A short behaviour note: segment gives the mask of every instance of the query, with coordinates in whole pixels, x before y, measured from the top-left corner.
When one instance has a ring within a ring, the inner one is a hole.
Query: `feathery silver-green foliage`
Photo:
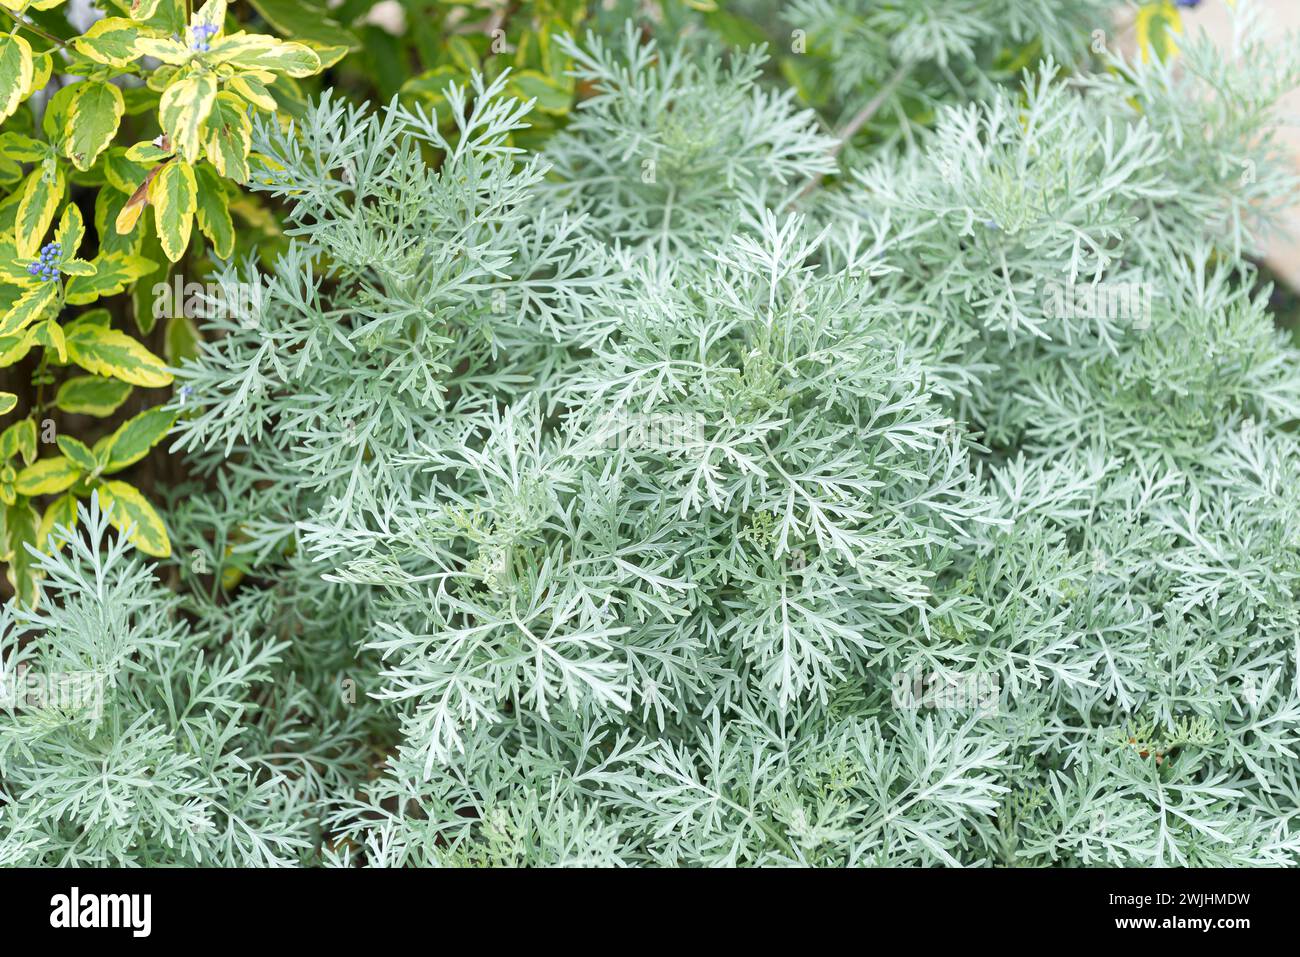
[[[45,601],[35,613],[2,612],[3,668],[97,672],[106,682],[100,720],[49,709],[12,712],[0,739],[0,861],[24,863],[366,863],[374,865],[1295,865],[1300,857],[1300,642],[1300,354],[1275,326],[1248,258],[1295,179],[1267,133],[1279,96],[1300,81],[1300,44],[1264,46],[1246,3],[1235,59],[1188,39],[1174,63],[1087,62],[1089,30],[1111,3],[803,1],[786,17],[835,38],[840,98],[850,112],[902,68],[880,115],[933,101],[934,121],[898,123],[871,148],[846,151],[766,73],[761,53],[647,45],[637,32],[567,45],[590,97],[540,156],[510,146],[527,113],[497,82],[449,94],[451,126],[413,107],[359,108],[325,97],[294,127],[258,126],[255,147],[273,161],[257,187],[286,202],[293,244],[266,276],[252,262],[228,264],[222,281],[264,284],[254,317],[211,320],[199,360],[187,364],[178,442],[201,481],[176,490],[169,512],[177,558],[153,574],[87,515],[88,538],[45,560]],[[973,100],[933,82],[979,71],[982,47],[1038,40],[1046,57],[1013,85],[986,71]],[[1138,309],[1060,308],[1052,290],[1139,289]]]

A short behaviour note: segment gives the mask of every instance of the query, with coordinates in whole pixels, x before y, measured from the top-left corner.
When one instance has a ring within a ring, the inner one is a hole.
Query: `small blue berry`
[[[29,274],[43,281],[53,281],[60,275],[59,262],[61,255],[61,243],[53,242],[45,245],[40,251],[39,257],[28,265],[27,270]]]

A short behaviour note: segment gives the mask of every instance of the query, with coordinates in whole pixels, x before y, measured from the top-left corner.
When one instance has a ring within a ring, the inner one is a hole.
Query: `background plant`
[[[217,257],[231,257],[236,245],[231,203],[240,195],[230,184],[249,179],[249,109],[276,110],[270,88],[278,78],[318,73],[322,60],[306,45],[227,29],[227,3],[213,0],[191,14],[181,0],[148,0],[120,6],[78,35],[48,31],[34,15],[59,6],[40,1],[7,6],[11,30],[0,42],[0,102],[4,106],[3,174],[13,188],[0,203],[0,253],[5,281],[0,333],[0,362],[15,379],[28,374],[32,389],[4,393],[5,411],[25,415],[5,428],[3,553],[11,583],[25,602],[35,601],[37,568],[26,546],[46,547],[54,525],[76,525],[76,501],[99,489],[115,521],[145,553],[165,557],[171,551],[164,523],[139,488],[109,476],[139,462],[165,435],[174,417],[158,408],[136,414],[92,444],[71,434],[57,434],[59,422],[48,413],[111,419],[135,389],[162,389],[173,381],[164,361],[119,326],[108,309],[72,310],[129,293],[136,333],[147,337],[155,324],[156,281],[166,280],[168,264],[186,257],[195,223]],[[190,348],[185,315],[176,313],[166,333],[172,360]],[[38,424],[45,443],[57,443],[59,455],[36,457]],[[22,106],[38,93],[40,116]],[[90,375],[64,375],[55,370],[74,366]]]

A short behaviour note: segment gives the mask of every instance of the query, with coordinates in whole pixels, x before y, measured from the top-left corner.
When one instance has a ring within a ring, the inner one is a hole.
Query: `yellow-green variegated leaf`
[[[277,106],[276,101],[271,95],[264,84],[253,75],[249,74],[241,74],[229,78],[226,82],[226,88],[259,109],[270,112],[276,111]]]
[[[15,290],[5,287],[28,288],[37,281],[28,270],[28,260],[19,256],[17,248],[11,238],[0,236],[0,303],[0,312],[3,312],[18,294]]]
[[[36,343],[45,347],[50,353],[57,355],[59,362],[66,363],[68,359],[66,344],[66,338],[63,330],[55,320],[49,318],[32,329]]]
[[[443,42],[452,64],[464,74],[482,70],[481,61],[472,44],[464,37],[451,33]]]
[[[169,37],[141,36],[134,41],[134,49],[137,55],[151,56],[165,64],[176,66],[184,65],[192,59],[194,52],[185,43]]]
[[[335,65],[343,59],[349,51],[349,47],[344,45],[333,45],[323,44],[317,41],[302,37],[297,39],[316,54],[320,62],[322,71]]]
[[[81,54],[98,63],[116,67],[126,66],[140,55],[135,46],[137,38],[151,33],[137,23],[127,18],[109,17],[97,21],[81,36],[72,41],[73,47]]]
[[[208,165],[203,165],[196,168],[198,188],[197,222],[200,229],[209,239],[217,256],[222,259],[229,259],[233,252],[235,240],[234,228],[223,183]]]
[[[74,330],[84,325],[94,325],[106,329],[111,327],[112,317],[108,309],[100,307],[86,311],[68,324],[66,331],[70,333]]]
[[[140,492],[128,483],[109,480],[98,486],[102,506],[109,509],[109,522],[126,536],[140,551],[162,559],[171,555],[171,546],[165,526],[157,513]]]
[[[132,19],[139,21],[147,21],[155,15],[162,0],[130,0],[128,10]]]
[[[115,224],[129,198],[127,194],[107,186],[100,189],[96,197],[94,216],[95,227],[101,252],[130,255],[138,252],[141,244],[142,234],[133,232],[123,235],[116,231]]]
[[[320,5],[309,5],[299,0],[252,0],[252,5],[279,34],[326,46],[338,46],[355,49],[361,45],[356,35],[325,15]]]
[[[71,494],[65,494],[54,500],[46,509],[40,520],[36,540],[40,549],[48,554],[52,554],[64,545],[77,526],[77,499]]]
[[[23,171],[21,167],[16,163],[0,154],[0,185],[8,187],[22,179]]]
[[[18,255],[23,258],[34,257],[50,225],[64,193],[66,183],[63,172],[57,164],[42,164],[30,173],[24,185],[15,223],[15,239]]]
[[[71,486],[82,475],[82,470],[72,461],[63,455],[40,459],[18,472],[13,484],[16,491],[20,494],[31,497],[62,492]]]
[[[325,15],[324,9],[317,5],[310,5],[299,0],[252,0],[252,5],[279,34],[290,37],[307,45],[317,53],[324,69],[334,65],[351,49],[360,48],[360,42],[356,35]]]
[[[6,392],[0,392],[0,415],[8,414],[16,407],[18,398],[15,394]]]
[[[283,74],[293,77],[303,77],[315,74],[322,68],[320,59],[316,53],[308,47],[299,43],[281,41],[266,35],[245,33],[241,31],[214,42],[206,59],[216,63],[228,63],[240,69],[266,71]]]
[[[56,441],[58,447],[61,452],[84,472],[93,472],[98,466],[98,462],[93,451],[81,441],[72,436],[60,435]]]
[[[0,0],[0,5],[18,13],[24,10],[35,10],[42,11],[54,8],[62,4],[66,0]]]
[[[49,82],[53,69],[53,60],[49,52],[34,53],[33,66],[33,78],[23,99],[29,98],[37,92],[44,89]]]
[[[20,446],[20,434],[24,428],[26,423],[30,423],[33,429],[32,434],[33,446],[35,442],[34,421],[29,418],[13,424],[0,431],[0,462],[6,462],[16,454]],[[0,556],[0,561],[5,560]]]
[[[268,90],[276,101],[279,109],[295,116],[304,114],[308,107],[308,97],[304,89],[299,81],[286,75],[275,76],[267,73],[264,80],[268,84]]]
[[[62,152],[61,143],[68,116],[68,111],[71,101],[77,94],[77,83],[57,87],[46,100],[45,111],[41,121],[41,126],[49,141],[57,146],[56,152]]]
[[[23,359],[36,343],[30,329],[22,333],[0,337],[0,368],[4,368],[14,365]]]
[[[34,419],[26,418],[6,428],[0,435],[0,461],[11,459],[16,454],[21,454],[23,461],[29,464],[35,459],[37,433]]]
[[[67,121],[64,131],[64,151],[78,169],[84,171],[90,168],[103,150],[110,144],[117,130],[126,105],[119,87],[106,82],[87,80],[76,84],[76,93],[69,104]]]
[[[133,145],[127,149],[125,155],[128,160],[138,163],[155,163],[172,157],[172,152],[150,141],[143,141]]]
[[[64,257],[71,257],[79,249],[81,241],[84,235],[84,225],[81,213],[75,203],[70,202],[64,207],[55,234],[55,241],[60,244],[60,250]]]
[[[35,557],[23,547],[28,543],[37,546],[36,536],[39,525],[39,515],[29,501],[22,499],[8,506],[5,512],[7,577],[19,601],[30,607],[35,607],[39,596],[39,571]]]
[[[569,111],[572,102],[573,92],[555,79],[537,70],[529,70],[516,71],[510,75],[507,90],[522,101],[533,101],[538,111],[554,115],[563,115]]]
[[[1135,31],[1142,62],[1149,62],[1153,59],[1164,60],[1177,55],[1176,37],[1182,30],[1181,15],[1177,7],[1168,0],[1159,0],[1159,2],[1146,2],[1139,7],[1135,23]]]
[[[194,172],[190,164],[176,159],[162,168],[148,188],[149,202],[154,207],[156,229],[165,255],[173,262],[178,261],[184,253],[189,241],[194,214],[197,208],[197,186]]]
[[[130,117],[156,113],[159,98],[158,91],[151,88],[146,81],[146,85],[142,87],[126,86],[122,88],[123,95],[126,106],[126,115]],[[178,68],[160,66],[159,69],[180,69]]]
[[[65,290],[65,300],[72,305],[84,305],[101,298],[122,292],[126,287],[152,271],[157,264],[153,261],[138,255],[119,253],[105,253],[97,257],[91,264],[94,268],[93,275],[75,276],[68,281]]]
[[[0,153],[9,159],[24,163],[34,163],[43,159],[50,153],[47,145],[41,141],[29,136],[15,132],[7,132],[0,135]]]
[[[198,159],[203,139],[202,131],[204,122],[212,111],[217,91],[217,83],[213,74],[200,74],[183,79],[170,85],[163,94],[160,102],[159,115],[162,128],[168,135],[179,154],[189,163],[193,163]]]
[[[134,192],[147,174],[152,165],[135,161],[129,158],[125,149],[118,147],[109,149],[105,155],[104,169],[106,181],[116,189],[128,195]]]
[[[34,78],[33,54],[30,45],[24,37],[14,34],[0,35],[0,120],[8,118],[16,109],[28,93]]]
[[[133,385],[154,388],[170,385],[173,378],[161,359],[151,353],[136,340],[117,330],[86,323],[70,327],[66,331],[68,350],[73,361],[87,371],[99,375],[113,377]]]
[[[123,469],[145,457],[152,448],[164,439],[176,420],[177,412],[163,407],[155,407],[146,410],[123,423],[115,432],[96,443],[93,456],[101,464],[102,474],[111,474]]]
[[[44,282],[26,291],[0,318],[0,337],[13,336],[35,322],[45,317],[46,313],[57,303],[59,284],[55,282]]]
[[[248,159],[251,148],[251,124],[244,104],[237,96],[223,91],[218,97],[214,108],[205,128],[205,154],[220,175],[241,184],[249,179]]]
[[[23,171],[21,167],[15,162],[0,154],[0,185],[8,187],[22,179]]]
[[[64,274],[75,277],[90,277],[96,275],[96,266],[90,262],[79,258],[73,258],[62,261],[59,267]]]
[[[97,376],[78,376],[67,380],[60,386],[54,402],[58,408],[68,413],[88,415],[101,418],[112,415],[134,389],[131,384],[114,379]]]

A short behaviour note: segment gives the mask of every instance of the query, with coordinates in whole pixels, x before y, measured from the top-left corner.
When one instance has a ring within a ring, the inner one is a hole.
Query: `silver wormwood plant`
[[[199,355],[182,369],[175,442],[197,480],[174,490],[168,513],[176,557],[151,569],[110,534],[97,500],[81,517],[83,533],[43,562],[43,603],[0,611],[0,675],[10,690],[0,742],[0,863],[684,865],[1294,865],[1299,863],[1300,353],[1276,326],[1251,259],[1296,178],[1269,135],[1279,97],[1300,81],[1300,44],[1269,44],[1243,2],[1235,57],[1184,39],[1176,61],[1112,57],[1088,70],[1088,29],[1113,3],[800,1],[785,14],[839,62],[831,109],[842,126],[872,104],[882,132],[846,148],[772,76],[761,51],[718,53],[694,37],[653,45],[637,31],[559,41],[587,95],[566,128],[538,154],[512,145],[529,112],[497,79],[448,89],[445,116],[399,102],[371,109],[323,95],[295,125],[257,124],[254,149],[269,159],[252,186],[285,204],[291,242],[265,275],[253,260],[223,264],[217,281],[259,285],[252,316],[209,318]],[[1041,42],[1041,60],[1003,76],[980,51],[1008,39]],[[48,694],[57,675],[88,680],[98,707]]]

